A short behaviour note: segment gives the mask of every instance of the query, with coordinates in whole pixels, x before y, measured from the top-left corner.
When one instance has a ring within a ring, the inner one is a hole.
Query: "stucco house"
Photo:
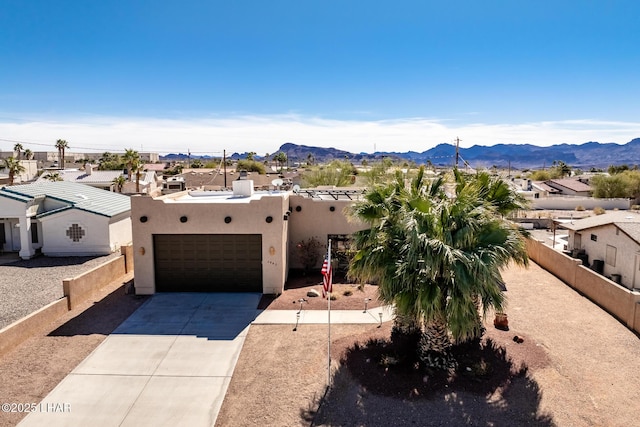
[[[557,194],[573,196],[582,196],[587,197],[591,196],[593,189],[589,185],[582,182],[576,179],[552,179],[544,182],[544,184],[554,190],[556,192],[549,191],[549,194],[555,193]]]
[[[131,199],[136,294],[149,294],[166,291],[243,291],[277,294],[282,292],[290,268],[301,267],[296,251],[298,243],[313,237],[325,245],[329,238],[339,241],[356,230],[364,228],[363,224],[349,222],[343,211],[357,197],[358,192],[350,190],[322,190],[295,193],[291,191],[255,191],[253,180],[240,180],[232,181],[233,191],[184,191],[157,197],[135,196]],[[318,253],[318,268],[323,260]]]
[[[592,268],[628,288],[640,288],[640,214],[633,211],[616,211],[561,224],[560,227],[569,229],[568,244],[568,249],[577,254],[583,250],[586,255]]]
[[[6,252],[18,252],[23,259],[28,259],[39,253],[49,256],[60,256],[101,255],[108,254],[131,242],[130,197],[75,183],[61,181],[59,182],[43,182],[0,188],[0,248]]]
[[[50,170],[45,171],[38,180],[38,182],[49,181],[49,174],[56,174],[59,179],[66,182],[74,182],[109,191],[118,191],[113,180],[123,175],[126,179],[126,171],[122,170],[97,170],[97,166],[86,162],[84,167],[80,169]],[[156,175],[154,171],[144,171],[140,175],[139,189],[141,193],[151,193],[157,188]],[[136,179],[134,175],[131,182],[127,181],[122,189],[122,193],[136,193]]]

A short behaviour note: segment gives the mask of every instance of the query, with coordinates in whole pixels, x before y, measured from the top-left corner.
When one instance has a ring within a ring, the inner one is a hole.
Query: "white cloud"
[[[17,140],[34,151],[54,150],[54,142],[60,138],[68,140],[72,151],[120,151],[126,148],[164,153],[183,152],[220,154],[226,149],[228,153],[254,151],[260,154],[274,152],[285,142],[314,146],[333,147],[353,152],[390,151],[424,151],[440,143],[452,143],[457,136],[462,140],[461,146],[528,143],[543,146],[562,143],[579,144],[591,141],[625,143],[640,136],[640,123],[591,120],[572,120],[506,124],[492,124],[476,123],[458,124],[448,120],[425,118],[412,118],[376,121],[338,120],[289,114],[285,115],[259,116],[255,115],[182,119],[99,117],[88,117],[48,120],[0,121],[0,149],[9,151]]]

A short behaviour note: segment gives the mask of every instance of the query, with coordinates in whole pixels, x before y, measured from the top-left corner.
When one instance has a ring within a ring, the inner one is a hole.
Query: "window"
[[[5,225],[4,223],[0,223],[0,245],[2,245],[6,243],[5,229]]]
[[[593,234],[591,234],[590,237],[592,241],[597,241],[597,235]]]
[[[613,246],[607,244],[606,249],[606,258],[605,260],[606,264],[615,267],[616,263],[617,248]]]
[[[66,231],[66,235],[74,242],[78,242],[86,235],[85,231],[82,227],[77,224],[73,224],[73,225],[69,227]]]

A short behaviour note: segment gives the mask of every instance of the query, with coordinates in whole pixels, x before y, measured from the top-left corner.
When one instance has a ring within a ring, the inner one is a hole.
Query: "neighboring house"
[[[70,182],[87,185],[96,188],[109,191],[114,191],[114,185],[113,180],[122,175],[124,172],[120,170],[113,171],[111,170],[101,171],[92,165],[88,163],[81,169],[48,170],[43,173],[37,181],[40,182],[50,181],[49,175],[56,174],[63,182]]]
[[[569,230],[568,243],[568,249],[577,255],[582,249],[586,255],[592,268],[628,288],[640,288],[640,214],[633,211],[617,211],[558,225]]]
[[[147,163],[143,165],[143,170],[148,171],[152,171],[156,172],[157,175],[161,175],[163,171],[165,171],[170,166],[166,163]]]
[[[43,173],[37,182],[50,181],[49,175],[56,174],[64,181],[78,183],[109,191],[118,191],[113,181],[120,176],[126,176],[126,171],[116,170],[107,170],[103,171],[97,170],[97,166],[86,163],[83,169],[48,170]],[[140,173],[140,193],[149,193],[157,189],[156,176],[154,171]],[[127,182],[123,188],[122,193],[136,193],[135,175],[132,182]]]
[[[549,185],[544,181],[535,181],[531,183],[531,190],[536,194],[535,198],[543,197],[547,197],[551,195],[556,195],[561,194],[561,191]]]
[[[125,185],[123,186],[122,193],[129,194],[151,194],[158,188],[157,177],[155,171],[145,171],[140,174],[140,180],[138,184],[136,182],[137,179],[135,173],[133,174],[131,181],[127,181]],[[136,191],[136,188],[139,188],[139,191]]]
[[[14,184],[23,183],[31,181],[36,177],[38,172],[37,161],[35,160],[30,160],[20,159],[20,164],[24,167],[24,171],[14,176]],[[8,175],[8,170],[4,167],[4,163],[0,158],[0,175]]]
[[[108,192],[82,184],[61,181],[57,182],[43,182],[0,188],[0,245],[3,251],[16,252],[25,260],[39,253],[51,256],[103,255],[108,254],[131,242],[130,197]]]
[[[574,179],[552,179],[544,182],[545,185],[553,189],[557,190],[558,194],[564,195],[575,196],[581,196],[588,197],[592,195],[593,189],[588,185],[578,180]]]
[[[349,222],[343,212],[344,208],[351,205],[359,193],[352,190],[318,190],[296,193],[285,191],[254,191],[254,182],[248,179],[232,181],[233,191],[186,191],[157,197],[137,196],[131,197],[136,293],[145,294],[166,291],[240,291],[282,294],[289,269],[302,266],[298,257],[298,243],[313,237],[325,245],[329,238],[339,242],[358,229],[365,228],[362,224]],[[318,250],[318,269],[321,264],[323,249]]]
[[[187,189],[218,189],[225,188],[231,188],[233,181],[239,179],[243,171],[227,170],[225,179],[225,173],[223,170],[209,169],[189,169],[176,176],[183,178]],[[289,189],[294,185],[300,183],[300,174],[296,171],[284,171],[281,173],[276,173],[260,174],[256,172],[244,172],[247,178],[252,180],[255,189],[260,189],[267,190],[274,187],[273,181],[279,178],[282,182],[280,189]]]

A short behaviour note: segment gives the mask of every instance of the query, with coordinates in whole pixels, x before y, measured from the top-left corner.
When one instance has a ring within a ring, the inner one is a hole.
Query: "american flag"
[[[328,253],[327,257],[325,257],[322,268],[321,272],[323,276],[323,298],[327,298],[327,293],[332,293],[332,271],[330,259],[330,253]]]

